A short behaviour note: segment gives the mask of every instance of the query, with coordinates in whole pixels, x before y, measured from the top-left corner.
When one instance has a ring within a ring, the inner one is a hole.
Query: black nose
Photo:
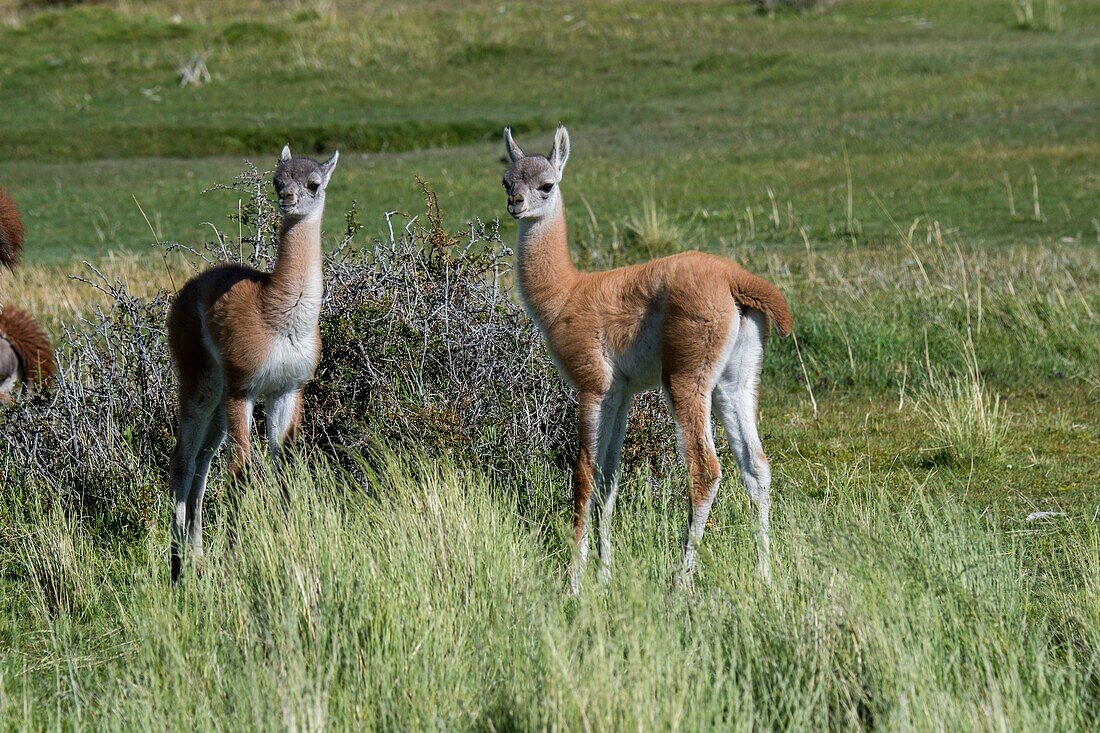
[[[511,197],[509,203],[515,206],[519,206],[523,204],[525,200],[525,198],[522,194],[518,194]]]

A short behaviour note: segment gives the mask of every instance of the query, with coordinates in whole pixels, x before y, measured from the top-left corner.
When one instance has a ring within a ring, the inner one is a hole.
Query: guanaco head
[[[507,210],[512,217],[518,219],[541,219],[560,210],[561,201],[559,187],[570,149],[569,135],[564,125],[559,124],[549,157],[538,155],[526,156],[513,139],[510,127],[504,129],[505,146],[511,165],[504,174],[502,183],[507,193]]]
[[[338,151],[328,160],[320,164],[310,158],[300,157],[292,157],[289,146],[285,146],[282,151],[281,158],[274,176],[274,186],[279,198],[279,209],[284,218],[297,219],[310,219],[320,217],[323,212],[326,188],[337,163],[339,155]]]

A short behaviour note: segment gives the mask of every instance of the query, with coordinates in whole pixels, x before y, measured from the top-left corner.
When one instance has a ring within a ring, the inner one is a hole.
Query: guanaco
[[[172,581],[179,580],[185,546],[196,565],[202,560],[202,504],[211,462],[228,433],[232,448],[231,475],[239,476],[250,460],[253,411],[258,398],[265,401],[268,451],[277,462],[283,442],[294,438],[302,415],[302,390],[316,370],[321,350],[319,319],[323,293],[321,231],[326,189],[338,160],[338,152],[324,163],[292,155],[289,146],[284,148],[273,180],[282,219],[274,271],[264,273],[239,264],[223,264],[210,268],[187,282],[174,299],[168,317],[169,350],[178,376],[179,429],[170,467],[170,489],[175,501],[170,562]]]
[[[503,177],[508,213],[518,221],[517,276],[520,297],[544,338],[557,369],[578,393],[580,447],[573,474],[575,549],[568,589],[578,592],[586,563],[593,505],[597,516],[601,580],[608,580],[611,572],[611,521],[616,501],[620,455],[629,407],[633,394],[661,386],[672,411],[688,473],[688,520],[677,584],[690,588],[707,518],[717,493],[722,472],[715,449],[711,415],[717,411],[741,470],[742,481],[759,514],[758,566],[765,579],[770,578],[769,531],[771,469],[756,428],[757,390],[769,322],[786,336],[793,324],[786,300],[776,287],[725,258],[698,252],[686,252],[637,265],[601,272],[579,272],[570,259],[560,183],[571,147],[567,128],[559,125],[549,157],[523,154],[507,126],[503,134],[510,165]]]
[[[9,304],[0,305],[0,404],[10,403],[11,394],[18,384],[43,385],[56,372],[56,366],[53,352],[46,334],[31,315]],[[24,245],[25,231],[19,211],[14,201],[0,188],[0,265],[11,270],[17,265]]]

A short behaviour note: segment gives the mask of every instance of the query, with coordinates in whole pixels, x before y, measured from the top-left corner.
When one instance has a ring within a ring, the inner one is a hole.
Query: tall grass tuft
[[[927,421],[927,428],[930,438],[938,443],[937,449],[946,451],[953,460],[963,464],[995,457],[999,454],[1011,424],[1011,417],[999,394],[991,394],[984,381],[971,352],[966,356],[966,371],[959,376],[941,372],[930,374],[927,386],[916,405]]]
[[[1037,13],[1037,0],[1010,0],[1015,15],[1017,27],[1030,30],[1043,29],[1056,32],[1063,30],[1064,26],[1063,12],[1061,0],[1040,0],[1043,4],[1042,13]]]
[[[997,456],[1008,433],[1010,418],[998,394],[989,394],[980,366],[974,335],[981,335],[985,314],[982,280],[976,281],[973,298],[971,292],[973,275],[970,264],[956,243],[953,248],[956,262],[953,274],[957,281],[952,288],[955,293],[954,298],[963,309],[963,326],[959,334],[963,364],[961,373],[933,368],[926,341],[925,362],[928,380],[923,395],[917,400],[917,407],[926,420],[929,435],[941,444],[936,447],[958,462],[971,463]],[[940,241],[942,255],[947,252]]]
[[[760,14],[772,14],[778,11],[808,12],[810,11],[823,12],[827,10],[834,4],[836,0],[751,0]]]
[[[642,197],[641,210],[632,214],[624,224],[624,238],[628,246],[637,248],[651,258],[669,255],[681,251],[694,235],[690,225],[683,225],[659,206],[652,192]]]

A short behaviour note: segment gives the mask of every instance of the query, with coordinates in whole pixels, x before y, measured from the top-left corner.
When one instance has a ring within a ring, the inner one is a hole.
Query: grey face
[[[320,164],[311,159],[303,157],[292,157],[288,145],[283,151],[279,165],[274,176],[274,186],[279,198],[280,213],[286,218],[305,219],[318,217],[322,214],[325,200],[325,191],[338,160],[338,151],[326,162]]]
[[[507,194],[507,212],[516,219],[537,217],[553,199],[560,179],[548,158],[539,155],[525,157],[518,160],[505,172],[502,182]]]
[[[510,128],[505,128],[505,145],[511,164],[503,176],[502,183],[507,195],[507,211],[514,219],[541,219],[560,211],[561,200],[559,191],[562,174],[569,151],[569,138],[564,126],[559,126],[555,137],[555,141],[549,157],[539,155],[525,156],[512,137]]]

